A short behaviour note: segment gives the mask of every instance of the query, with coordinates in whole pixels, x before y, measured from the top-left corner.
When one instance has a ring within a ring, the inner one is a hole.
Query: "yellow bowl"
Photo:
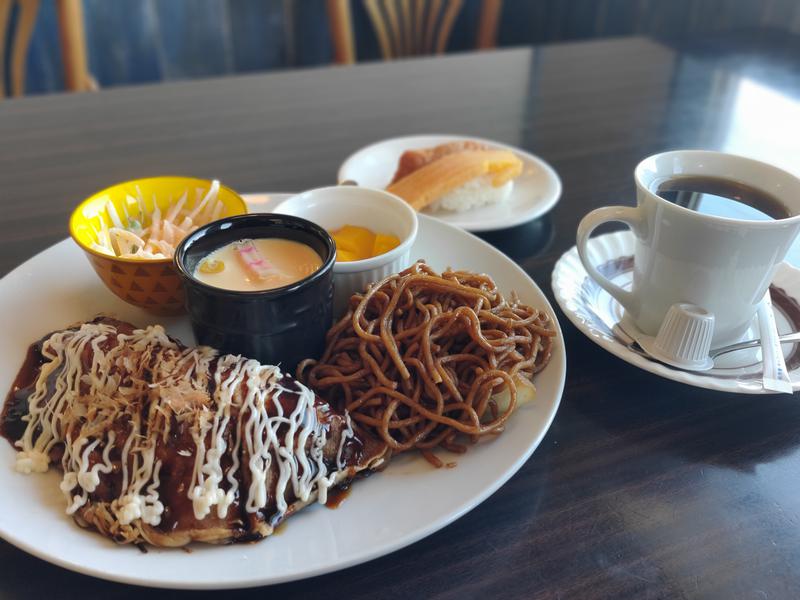
[[[157,314],[177,314],[184,310],[184,294],[181,280],[174,269],[172,258],[150,260],[137,258],[122,258],[109,255],[92,248],[92,244],[98,241],[97,233],[101,227],[101,220],[110,228],[113,224],[105,209],[110,200],[125,225],[126,215],[139,216],[139,203],[128,198],[137,198],[140,192],[145,210],[149,215],[157,204],[163,214],[184,192],[188,192],[185,208],[193,208],[198,200],[195,190],[200,190],[201,198],[210,188],[212,181],[196,178],[167,176],[138,179],[118,184],[105,189],[84,200],[72,213],[69,223],[70,235],[85,252],[90,263],[109,290],[128,303]],[[221,184],[218,196],[225,208],[220,218],[247,213],[246,203],[237,193]]]

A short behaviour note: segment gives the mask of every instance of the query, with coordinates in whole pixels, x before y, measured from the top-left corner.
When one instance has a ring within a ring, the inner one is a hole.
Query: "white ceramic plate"
[[[440,211],[425,214],[470,231],[488,231],[506,228],[522,224],[541,216],[553,208],[561,196],[561,182],[553,168],[541,159],[521,149],[490,140],[473,137],[450,135],[415,135],[384,140],[362,148],[347,158],[338,171],[338,182],[352,180],[363,186],[383,189],[388,186],[394,175],[400,155],[406,150],[431,147],[451,141],[468,139],[482,142],[488,145],[511,150],[524,161],[524,172],[515,180],[512,194],[505,202],[490,206],[480,207],[462,212]]]
[[[763,389],[761,382],[762,369],[759,350],[740,351],[719,357],[715,362],[715,368],[705,372],[690,372],[674,368],[639,355],[626,348],[612,333],[611,328],[623,317],[623,308],[588,276],[578,257],[577,250],[573,247],[560,258],[553,271],[552,286],[557,302],[573,324],[598,345],[631,364],[662,377],[702,388],[729,392],[753,394],[775,393]],[[629,230],[592,237],[588,246],[590,260],[612,281],[626,289],[630,289],[632,280],[634,237]],[[784,262],[779,267],[770,289],[778,331],[782,334],[800,331],[800,271]],[[784,344],[783,349],[794,391],[800,390],[800,348],[795,344]],[[756,339],[760,336],[755,322],[744,338]]]
[[[458,468],[435,470],[418,456],[401,456],[383,472],[356,484],[351,495],[335,511],[315,504],[289,519],[279,535],[258,543],[217,547],[197,545],[190,552],[150,548],[147,555],[130,546],[119,546],[90,531],[81,529],[67,516],[56,470],[43,475],[22,475],[13,471],[14,451],[4,439],[0,441],[0,536],[22,549],[65,568],[103,578],[142,585],[179,588],[228,588],[269,584],[312,576],[354,565],[397,550],[440,529],[484,501],[525,463],[545,434],[557,410],[564,385],[566,361],[560,333],[551,364],[537,377],[538,397],[533,404],[524,406],[511,420],[504,434],[457,458]],[[0,338],[0,388],[7,391],[21,363],[28,345],[47,333],[104,312],[143,326],[157,319],[122,302],[105,289],[76,245],[68,239],[37,255],[0,280],[0,311],[3,334]],[[503,290],[516,290],[524,301],[553,312],[540,288],[513,262],[491,246],[457,228],[423,216],[411,258],[424,257],[437,269],[451,265],[491,273]],[[193,340],[187,318],[160,319],[170,333],[190,344]],[[263,198],[253,208],[260,211],[270,206],[270,199]]]

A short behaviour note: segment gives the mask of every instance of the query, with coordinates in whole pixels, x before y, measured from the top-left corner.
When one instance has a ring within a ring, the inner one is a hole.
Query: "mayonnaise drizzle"
[[[123,335],[107,323],[88,323],[77,329],[55,333],[42,344],[42,355],[46,359],[29,400],[26,430],[18,442],[16,469],[24,473],[47,471],[53,444],[64,442],[62,491],[67,499],[67,514],[72,514],[86,504],[102,482],[102,476],[112,472],[111,450],[119,448],[122,485],[120,494],[111,504],[111,512],[121,525],[158,525],[165,508],[159,498],[161,461],[155,457],[159,437],[165,441],[174,422],[188,422],[194,444],[192,480],[187,492],[196,519],[204,519],[213,510],[218,518],[225,518],[231,505],[240,497],[247,512],[261,511],[273,498],[278,520],[288,511],[289,490],[298,501],[308,502],[316,492],[318,502],[326,502],[328,489],[338,481],[346,467],[344,457],[345,442],[354,436],[349,414],[338,444],[334,470],[329,471],[323,456],[330,428],[319,420],[313,392],[298,383],[293,390],[283,386],[280,368],[231,355],[219,356],[211,348],[180,349],[158,325]],[[249,489],[240,491],[238,470],[248,469]],[[281,399],[284,394],[296,405],[288,413]],[[124,423],[124,441],[116,439],[120,423]],[[213,398],[208,395],[210,377],[214,379]],[[240,453],[244,450],[247,464],[240,464]],[[176,454],[191,457],[191,452],[181,449]],[[230,458],[228,466],[223,467],[223,456]]]

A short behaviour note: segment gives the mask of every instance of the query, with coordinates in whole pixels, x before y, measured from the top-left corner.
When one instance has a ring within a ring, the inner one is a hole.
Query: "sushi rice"
[[[510,180],[498,187],[492,186],[492,175],[484,175],[468,182],[429,205],[425,210],[430,212],[443,211],[452,211],[459,212],[482,206],[496,204],[504,201],[510,196],[513,189],[514,180]]]

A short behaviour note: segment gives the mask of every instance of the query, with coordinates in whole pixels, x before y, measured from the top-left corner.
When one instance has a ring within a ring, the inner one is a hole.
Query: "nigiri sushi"
[[[404,199],[417,211],[425,209],[460,211],[505,200],[511,193],[514,179],[522,173],[523,163],[513,152],[506,150],[477,149],[456,151],[436,158],[389,185],[386,190]]]
[[[398,162],[398,166],[394,176],[391,182],[393,184],[415,171],[447,155],[463,151],[484,150],[492,149],[481,142],[470,140],[459,140],[438,145],[431,148],[413,149],[403,152]]]

